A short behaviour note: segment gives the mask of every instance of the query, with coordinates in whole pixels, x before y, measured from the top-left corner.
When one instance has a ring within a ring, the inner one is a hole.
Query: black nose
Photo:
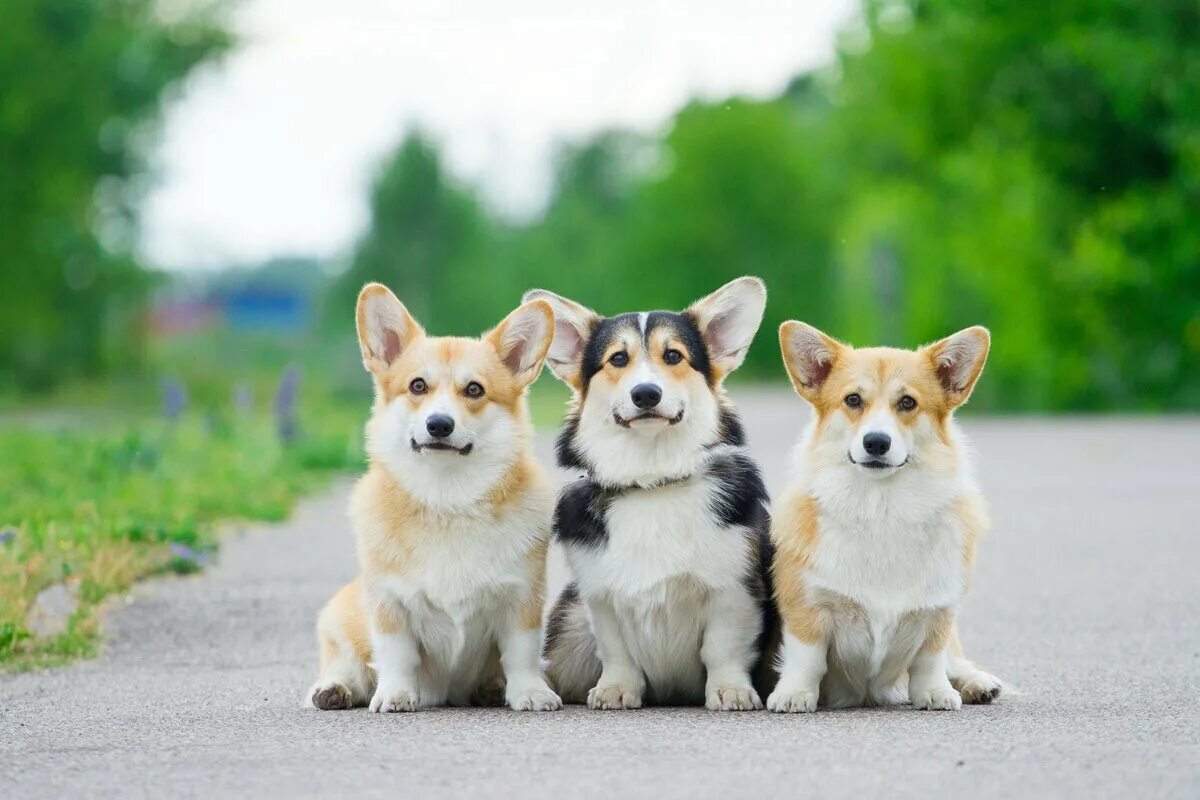
[[[444,438],[448,436],[453,432],[455,425],[453,418],[447,415],[441,414],[436,414],[427,418],[426,427],[430,435],[436,438]]]
[[[642,409],[651,409],[658,405],[662,397],[662,391],[657,385],[643,383],[636,385],[631,391],[631,398],[636,407]]]
[[[891,443],[890,437],[887,433],[873,432],[865,435],[863,439],[863,444],[864,448],[870,455],[878,457],[884,455],[889,451]]]

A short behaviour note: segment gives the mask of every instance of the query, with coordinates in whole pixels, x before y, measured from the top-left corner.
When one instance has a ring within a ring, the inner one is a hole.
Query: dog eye
[[[616,367],[621,368],[627,366],[629,359],[628,354],[622,350],[613,354],[609,359],[609,363]]]
[[[856,393],[851,393],[845,397],[845,402],[848,407],[855,408],[861,408],[863,401],[860,395]]]
[[[473,382],[468,383],[464,391],[467,397],[474,398],[478,398],[484,396],[484,389],[480,383],[472,381]]]
[[[665,352],[663,357],[665,362],[669,365],[675,365],[680,363],[683,359],[683,354],[679,351],[675,349],[667,349]]]
[[[908,395],[906,395],[901,397],[898,404],[900,409],[907,411],[910,411],[916,408],[917,402],[914,398]]]
[[[424,394],[427,390],[427,383],[421,378],[414,378],[409,385],[409,391],[414,394]]]

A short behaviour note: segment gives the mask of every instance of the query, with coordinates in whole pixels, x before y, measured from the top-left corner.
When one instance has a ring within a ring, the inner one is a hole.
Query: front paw
[[[989,704],[1001,695],[1003,683],[995,676],[977,669],[968,675],[965,679],[951,682],[961,695],[961,699],[964,704]]]
[[[780,713],[808,713],[815,712],[818,706],[819,692],[802,689],[794,690],[789,690],[778,688],[768,697],[767,707],[770,711]]]
[[[517,688],[509,687],[507,694],[507,703],[513,710],[522,711],[550,711],[562,709],[562,702],[560,698],[549,686],[543,682],[523,688]]]
[[[640,691],[621,684],[599,684],[588,692],[588,707],[594,710],[615,710],[636,709],[642,707],[642,699]]]
[[[418,693],[414,690],[386,688],[380,685],[376,691],[369,705],[370,711],[377,713],[383,712],[387,713],[394,712],[415,711],[419,709]]]
[[[706,692],[706,706],[709,710],[718,711],[739,711],[760,710],[764,707],[758,694],[751,686],[745,686],[716,686],[709,688]]]
[[[910,700],[914,708],[920,710],[960,710],[962,703],[962,699],[959,693],[948,684],[944,686],[924,687],[914,687],[910,694]]]

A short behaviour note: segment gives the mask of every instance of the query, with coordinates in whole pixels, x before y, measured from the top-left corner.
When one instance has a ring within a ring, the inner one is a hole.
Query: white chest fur
[[[634,491],[612,500],[605,517],[607,540],[602,548],[572,547],[567,554],[583,594],[602,594],[648,604],[665,602],[664,594],[669,586],[682,580],[703,588],[713,589],[731,586],[741,578],[746,558],[747,542],[737,529],[722,528],[710,506],[711,486],[705,479],[694,478],[686,482],[657,489]]]

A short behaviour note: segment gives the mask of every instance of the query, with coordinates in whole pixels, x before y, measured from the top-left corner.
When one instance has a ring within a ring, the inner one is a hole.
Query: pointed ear
[[[403,305],[388,288],[378,283],[369,283],[363,287],[358,297],[356,314],[358,335],[364,367],[375,375],[382,374],[413,341],[425,335],[423,330]]]
[[[982,326],[973,326],[921,349],[930,358],[946,396],[953,407],[966,403],[982,371],[990,348],[990,332]]]
[[[494,329],[485,335],[484,339],[493,345],[501,360],[514,376],[521,387],[527,386],[538,377],[554,334],[554,317],[550,304],[543,300],[534,300],[525,303],[512,312]]]
[[[805,323],[793,320],[784,322],[779,329],[780,344],[785,366],[796,392],[810,402],[815,402],[835,363],[847,346],[828,336],[816,328]]]
[[[534,300],[542,300],[549,304],[553,312],[553,339],[546,357],[546,362],[555,376],[576,390],[582,391],[582,365],[584,350],[595,324],[601,318],[595,312],[575,302],[546,290],[534,289],[525,293],[523,301],[527,303]]]
[[[761,279],[749,276],[744,276],[727,284],[711,294],[693,303],[686,312],[692,315],[707,347],[710,361],[722,377],[740,366],[761,323],[766,303],[766,287]]]

